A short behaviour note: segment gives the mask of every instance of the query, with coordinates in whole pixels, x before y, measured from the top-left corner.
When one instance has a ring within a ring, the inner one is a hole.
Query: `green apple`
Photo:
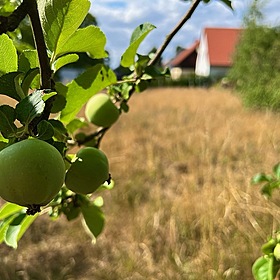
[[[100,150],[96,148],[90,147],[87,147],[80,149],[76,156],[76,159],[68,170],[66,174],[65,183],[67,188],[74,192],[82,194],[88,194],[93,192],[109,178],[109,165],[108,160],[105,154]]]
[[[95,95],[87,102],[85,110],[85,115],[88,121],[98,126],[105,127],[109,127],[114,123],[116,122],[119,117],[119,111],[117,107],[113,103],[108,95],[103,93],[100,93]]]
[[[7,147],[0,152],[0,196],[5,200],[19,205],[28,207],[37,205],[42,206],[47,204],[56,196],[64,182],[65,174],[65,166],[63,158],[56,148],[46,142],[36,139],[27,139],[11,145]]]
[[[279,262],[280,258],[280,243],[277,243],[277,244],[274,249],[273,254],[274,252],[274,256]]]

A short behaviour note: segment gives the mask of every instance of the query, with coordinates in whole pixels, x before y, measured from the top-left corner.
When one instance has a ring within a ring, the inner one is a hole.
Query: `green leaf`
[[[9,142],[9,140],[3,137],[3,136],[0,132],[0,141],[7,143]]]
[[[48,121],[52,126],[54,130],[54,136],[57,140],[62,141],[64,142],[67,138],[68,134],[67,130],[64,126],[63,123],[58,120],[52,119]]]
[[[36,213],[36,214],[32,216],[28,215],[26,215],[26,216],[21,223],[21,226],[17,236],[17,240],[18,242],[26,231],[39,215],[39,213]]]
[[[19,59],[19,61],[18,70],[23,72],[26,73],[31,69],[39,68],[39,62],[38,55],[36,50],[25,50],[20,54]]]
[[[273,172],[277,179],[279,179],[280,177],[280,163],[276,164],[273,168]]]
[[[68,210],[68,212],[63,213],[65,214],[68,221],[74,220],[75,219],[80,215],[81,211],[81,209],[76,207],[72,207],[72,208]]]
[[[81,208],[85,223],[88,229],[95,239],[101,233],[104,227],[104,226],[105,219],[103,213],[100,209],[100,208],[93,204],[87,205],[82,204]]]
[[[71,202],[70,203],[64,204],[63,204],[61,209],[62,211],[65,215],[68,221],[74,220],[75,219],[79,216],[81,212],[81,208],[75,205],[75,203]]]
[[[22,79],[24,75],[23,73],[18,75],[17,75],[14,80],[15,88],[17,93],[21,98],[21,99],[25,98],[26,95],[25,94],[22,89],[21,84]]]
[[[56,97],[53,103],[53,105],[51,109],[51,113],[58,113],[64,109],[66,105],[66,97],[68,89],[68,87],[61,83],[57,82],[55,86],[57,93]]]
[[[58,71],[59,69],[68,64],[73,63],[77,61],[78,61],[79,57],[77,54],[68,54],[63,56],[62,56],[57,59],[52,65],[52,69],[54,72],[54,73]]]
[[[1,207],[0,212],[0,220],[2,220],[13,214],[14,214],[22,210],[23,209],[25,208],[21,206],[19,206],[19,205],[7,202],[8,203],[6,203]]]
[[[67,134],[67,130],[65,126],[64,127],[63,123],[58,120],[54,119],[51,119],[47,121],[52,125],[54,129],[60,133],[65,135]]]
[[[272,279],[272,280],[277,278],[275,278],[279,272],[280,268],[280,261],[275,259],[275,257],[273,263]]]
[[[277,180],[272,182],[267,183],[264,185],[263,186],[261,190],[262,194],[271,197],[272,193],[273,190],[279,188],[280,184],[280,181]]]
[[[123,85],[122,83],[121,89],[121,93],[122,97],[126,100],[129,99],[131,90],[133,89],[133,86],[132,85],[128,83],[124,83]]]
[[[14,218],[18,216],[21,213],[17,213],[13,214],[9,216],[2,221],[0,221],[0,243],[2,243],[5,239],[6,233],[10,223],[14,220]]]
[[[26,216],[26,213],[20,213],[19,215],[15,217],[11,223],[10,223],[6,232],[4,240],[7,245],[13,247],[15,250],[17,247],[17,238],[20,231],[21,225],[21,223]]]
[[[37,127],[38,129],[38,133],[37,138],[41,140],[48,140],[54,136],[54,129],[53,127],[48,121],[44,120],[40,122]]]
[[[74,119],[68,123],[66,127],[69,133],[72,134],[78,129],[85,127],[89,126],[88,125],[88,124],[85,120],[84,118],[76,118]]]
[[[38,216],[38,213],[32,216],[25,215],[27,214],[22,212],[21,213],[17,213],[6,218],[0,225],[0,243],[4,241],[7,245],[12,247],[16,249],[18,245],[18,242],[29,227],[35,220]]]
[[[279,263],[274,256],[270,256],[269,260],[268,273],[268,280],[274,280],[279,270]]]
[[[0,151],[7,147],[8,145],[6,142],[0,141]]]
[[[266,173],[259,173],[257,174],[252,178],[251,183],[254,184],[258,184],[264,182],[270,182],[272,179],[273,178],[269,175],[264,174]]]
[[[101,64],[98,64],[88,69],[74,80],[68,84],[68,90],[66,99],[67,101],[65,108],[62,110],[60,118],[63,123],[68,123],[75,118],[76,114],[80,111],[82,107],[93,95],[97,93],[103,89],[107,86],[116,82],[116,76],[114,72],[110,69]]]
[[[158,66],[151,65],[146,67],[145,68],[145,74],[150,77],[147,77],[146,79],[157,78],[161,78],[159,77],[165,78],[169,76],[170,76],[170,70],[167,68],[163,69],[163,70],[158,67]],[[142,79],[145,79],[145,78],[146,77],[142,77]]]
[[[57,92],[49,90],[45,90],[43,93],[42,98],[43,101],[45,102],[52,97],[58,94],[57,93]]]
[[[66,143],[58,141],[54,141],[52,144],[60,153],[63,157],[64,156],[66,148],[67,148]]]
[[[90,7],[90,1],[86,0],[43,0],[38,2],[38,6],[41,19],[46,42],[48,48],[53,52],[52,57],[52,61],[55,61],[57,55],[66,43],[71,36],[78,28],[83,21],[87,14]]]
[[[18,81],[18,77],[22,75],[22,73],[20,72],[11,72],[0,77],[0,94],[8,96],[18,101],[19,101],[22,99],[20,95],[18,94],[16,84]]]
[[[18,66],[17,64],[18,62],[16,49],[11,39],[6,34],[2,34],[1,36],[0,34],[0,51],[1,49],[0,56],[0,75],[2,75],[11,72],[17,71]]]
[[[99,27],[95,26],[88,26],[88,27],[77,30],[69,39],[57,52],[57,56],[59,56],[67,53],[80,52],[87,52],[92,58],[97,59],[107,57],[107,53],[105,51],[106,38],[104,34]]]
[[[0,107],[0,130],[2,135],[7,139],[15,136],[17,129],[17,128],[14,123],[14,122],[16,118],[15,110],[14,108],[9,106],[10,105],[3,105],[1,106]]]
[[[129,107],[127,103],[128,102],[122,102],[120,106],[121,110],[126,113],[130,112],[129,111]]]
[[[0,151],[7,147],[10,140],[11,139],[4,138],[2,134],[1,135],[1,130],[0,133]]]
[[[148,88],[149,84],[149,80],[141,79],[136,85],[135,90],[136,92],[140,92],[139,93],[144,91]]]
[[[149,23],[144,23],[146,24],[142,24],[135,29],[133,33],[131,38],[130,45],[126,50],[122,56],[121,61],[121,65],[124,67],[129,67],[134,64],[135,60],[135,58],[138,48],[141,43],[150,32],[151,31],[156,28],[155,26]]]
[[[8,15],[13,12],[16,7],[17,3],[18,2],[10,1],[4,1],[2,0],[1,3],[0,10],[0,14],[5,16]]]
[[[22,82],[21,87],[24,94],[26,96],[28,95],[29,89],[33,86],[31,86],[34,79],[40,73],[39,68],[34,68],[36,69],[30,69],[26,74]]]
[[[137,76],[141,76],[141,73],[142,75],[144,69],[146,68],[149,61],[150,61],[150,57],[146,55],[143,55],[137,54],[138,59],[137,60],[135,64],[135,69]]]
[[[269,274],[269,258],[265,257],[261,256],[263,257],[258,258],[255,262],[252,267],[252,272],[255,279],[256,280],[269,280],[268,276]]]
[[[44,110],[45,104],[42,98],[43,96],[43,91],[39,90],[35,91],[26,97],[16,105],[16,112],[17,118],[22,124],[26,124],[30,123],[33,119],[40,116]]]

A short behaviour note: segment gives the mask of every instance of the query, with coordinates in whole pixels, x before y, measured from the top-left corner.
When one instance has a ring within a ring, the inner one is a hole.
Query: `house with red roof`
[[[188,73],[192,72],[199,76],[218,78],[224,77],[232,64],[233,55],[241,33],[241,29],[235,28],[205,28],[202,32],[200,40],[195,42],[191,47],[186,49],[181,52],[174,58],[168,64],[171,69],[171,76],[176,79]]]
[[[195,71],[197,56],[197,50],[199,46],[199,40],[196,40],[190,47],[185,49],[178,53],[176,57],[175,57],[170,61],[166,64],[170,67],[171,71],[171,75],[172,79],[176,80],[182,77],[182,76],[186,76],[187,74],[194,73]]]

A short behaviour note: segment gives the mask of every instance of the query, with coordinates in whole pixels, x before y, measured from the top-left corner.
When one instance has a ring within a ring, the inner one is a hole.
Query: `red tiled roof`
[[[232,62],[232,56],[234,52],[236,45],[240,35],[241,29],[233,28],[205,28],[204,33],[207,37],[208,47],[208,52],[211,66],[230,66]]]
[[[186,49],[182,51],[173,59],[169,62],[170,66],[172,66],[174,67],[179,65],[191,54],[196,50],[199,45],[199,40],[196,40],[193,45]]]

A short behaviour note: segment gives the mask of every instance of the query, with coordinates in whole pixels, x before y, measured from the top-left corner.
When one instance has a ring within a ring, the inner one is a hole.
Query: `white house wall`
[[[208,48],[207,37],[205,33],[203,33],[203,35],[201,37],[200,44],[198,49],[198,53],[196,62],[195,73],[196,75],[201,76],[208,77],[210,74],[210,64],[208,52]]]

